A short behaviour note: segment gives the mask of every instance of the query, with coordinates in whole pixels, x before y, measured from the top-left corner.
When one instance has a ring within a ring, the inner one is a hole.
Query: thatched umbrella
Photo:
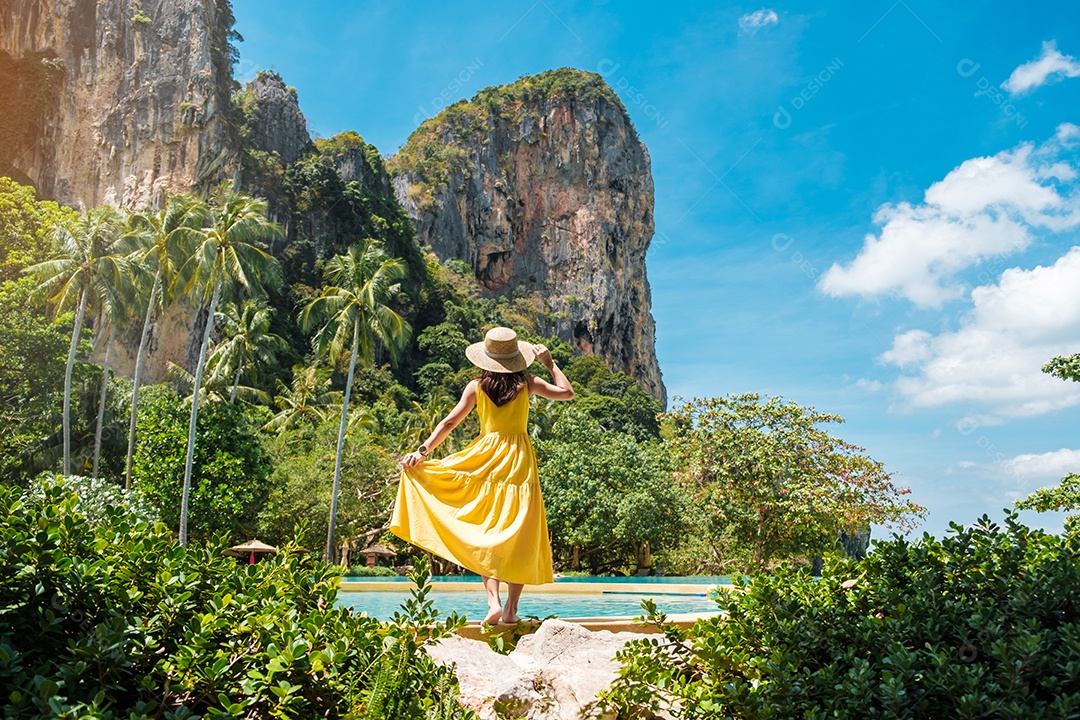
[[[241,556],[245,553],[250,553],[249,564],[255,564],[257,554],[274,554],[278,552],[277,548],[261,542],[254,538],[246,543],[229,548],[229,551]]]
[[[397,553],[383,545],[379,544],[373,544],[359,552],[367,556],[366,566],[370,567],[374,567],[378,556],[387,557],[396,557]]]

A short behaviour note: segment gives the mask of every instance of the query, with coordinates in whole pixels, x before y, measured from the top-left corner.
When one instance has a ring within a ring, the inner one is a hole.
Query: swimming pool
[[[576,618],[607,617],[632,617],[644,614],[640,604],[644,598],[653,598],[659,609],[669,615],[714,613],[719,609],[715,601],[705,595],[710,586],[731,584],[728,577],[699,577],[671,576],[667,577],[586,577],[557,578],[554,583],[527,587],[520,610],[520,616]],[[390,619],[406,599],[408,591],[402,584],[411,585],[411,581],[403,577],[343,577],[339,600],[341,604],[382,620]],[[486,615],[486,598],[479,576],[439,576],[431,578],[434,592],[429,596],[443,616],[454,611],[476,621]]]
[[[585,577],[559,577],[555,579],[555,584],[599,583],[659,585],[670,584],[689,584],[706,586],[714,584],[725,585],[731,584],[731,578],[726,576],[694,576],[622,577],[589,576]],[[407,583],[411,582],[407,577],[399,576],[354,577],[342,577],[342,582],[368,582]],[[474,582],[480,586],[481,578],[475,575],[459,575],[457,576],[434,576],[429,579],[434,583],[453,582]]]
[[[562,594],[558,593],[527,593],[523,594],[518,613],[522,618],[534,616],[542,619],[552,615],[565,618],[606,617],[631,617],[642,615],[641,600],[649,594],[615,592]],[[338,596],[340,604],[381,620],[389,620],[409,595],[401,591],[368,591],[354,592],[342,591]],[[471,621],[480,619],[486,615],[486,597],[478,582],[477,592],[436,592],[429,595],[435,606],[444,616],[453,611],[463,614]],[[717,603],[704,595],[680,595],[656,593],[652,597],[659,609],[670,615],[686,613],[712,613],[718,610]]]

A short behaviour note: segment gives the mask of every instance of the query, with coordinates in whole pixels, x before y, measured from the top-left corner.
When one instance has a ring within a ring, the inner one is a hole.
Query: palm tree
[[[529,416],[529,433],[533,441],[538,441],[549,436],[560,416],[565,403],[548,400],[539,396],[532,396],[530,400],[532,405]]]
[[[294,367],[294,374],[291,386],[286,386],[278,380],[280,395],[275,396],[274,401],[280,411],[264,425],[263,430],[283,433],[297,428],[305,424],[317,424],[326,418],[328,406],[341,401],[341,393],[329,390],[331,374],[329,368],[314,365],[306,367],[298,365]]]
[[[75,319],[66,367],[62,416],[63,456],[62,466],[64,475],[71,475],[71,435],[70,410],[73,367],[87,309],[91,301],[107,303],[111,295],[111,288],[117,286],[124,274],[124,258],[120,251],[119,241],[122,236],[123,220],[121,214],[113,208],[101,207],[93,210],[74,224],[58,226],[54,237],[57,247],[56,257],[29,267],[24,271],[38,277],[38,292],[47,293],[55,312],[75,307]]]
[[[242,385],[232,386],[230,376],[214,373],[214,350],[212,349],[208,354],[204,376],[200,385],[198,400],[201,406],[211,403],[231,403],[237,399],[251,405],[272,405],[272,398],[268,393],[258,388]],[[194,388],[194,375],[180,365],[170,362],[167,366],[169,379],[178,393],[191,395]]]
[[[98,309],[97,318],[94,327],[97,332],[99,343],[104,343],[105,353],[102,365],[102,378],[97,411],[91,477],[98,477],[98,473],[110,374],[110,363],[113,340],[117,327],[125,325],[128,321],[132,307],[134,295],[130,258],[126,258],[123,268],[123,273],[114,285],[108,287]]]
[[[402,453],[416,449],[434,426],[453,409],[457,401],[445,392],[441,392],[428,397],[424,404],[415,401],[411,402],[412,412],[407,415],[402,431],[398,437],[396,451]],[[460,449],[460,439],[457,432],[451,432],[440,446],[439,450],[452,453]]]
[[[182,545],[187,545],[187,525],[200,389],[218,304],[222,291],[242,288],[252,294],[261,294],[265,286],[274,287],[280,283],[280,269],[277,261],[261,247],[261,241],[281,235],[278,225],[265,219],[266,202],[235,192],[229,183],[221,187],[210,207],[207,225],[199,231],[194,251],[179,273],[185,279],[184,290],[190,292],[197,291],[203,301],[210,302],[194,379],[181,504],[179,539]]]
[[[338,362],[345,352],[349,352],[349,370],[343,396],[334,473],[325,557],[327,562],[333,562],[335,555],[334,535],[341,468],[350,397],[357,358],[370,365],[374,356],[377,342],[387,349],[394,362],[409,340],[412,327],[389,305],[400,290],[400,281],[406,274],[406,264],[399,258],[390,258],[381,244],[377,240],[368,239],[350,247],[346,254],[334,256],[326,267],[325,276],[329,284],[322,289],[322,293],[305,307],[298,318],[303,331],[308,332],[318,323],[323,323],[314,336],[313,345],[318,354],[328,353],[332,361]]]
[[[167,196],[163,207],[157,210],[149,209],[133,214],[129,220],[129,239],[138,244],[130,256],[139,273],[137,279],[142,281],[147,297],[141,337],[137,353],[133,382],[127,456],[125,467],[125,488],[130,491],[132,465],[135,446],[138,399],[147,347],[154,320],[171,302],[178,269],[184,263],[183,250],[190,246],[196,228],[202,225],[206,210],[205,205],[190,195]]]
[[[224,339],[215,346],[207,365],[213,379],[228,377],[231,387],[229,402],[235,402],[241,376],[246,372],[257,380],[259,366],[276,363],[276,353],[288,349],[284,339],[270,331],[273,310],[262,300],[248,299],[239,304],[231,303],[225,305],[223,311],[217,313],[216,319],[222,328]]]

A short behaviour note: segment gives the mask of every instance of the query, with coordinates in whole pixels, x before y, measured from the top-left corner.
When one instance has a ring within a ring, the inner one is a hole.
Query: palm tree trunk
[[[71,387],[74,362],[82,329],[85,312],[89,297],[89,287],[84,287],[81,297],[75,320],[66,368],[63,404],[62,432],[63,436],[63,476],[70,475],[71,444],[70,411]]]
[[[234,380],[231,391],[230,398],[230,404],[234,403],[237,394],[238,386],[241,375],[242,366],[238,362],[238,366],[235,372],[234,376]]]
[[[326,548],[324,554],[324,558],[327,563],[333,563],[335,558],[335,527],[344,442],[351,391],[353,381],[359,342],[360,324],[358,320],[354,326],[354,336],[348,376],[343,399],[334,472]]]
[[[98,477],[99,462],[103,431],[103,426],[108,387],[110,357],[114,330],[110,323],[109,331],[106,337],[106,351],[102,370],[103,374],[96,425],[93,461],[91,477]]]
[[[144,364],[145,347],[148,341],[159,283],[161,279],[160,269],[154,282],[149,300],[136,361],[132,393],[131,416],[129,422],[129,438],[125,469],[125,490],[131,490],[131,474],[136,435],[137,409],[138,396]]]
[[[220,281],[215,279],[199,358],[194,379],[185,469],[182,494],[179,533],[179,540],[182,546],[186,547],[188,538],[187,528],[188,522],[188,511],[195,445],[196,429],[198,410],[198,400],[201,387],[201,382],[220,289]]]

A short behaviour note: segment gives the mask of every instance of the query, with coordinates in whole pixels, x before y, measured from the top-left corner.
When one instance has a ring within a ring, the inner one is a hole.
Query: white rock
[[[455,664],[463,703],[478,713],[483,720],[518,716],[530,720],[572,720],[580,718],[601,690],[608,688],[616,677],[618,666],[613,657],[627,641],[647,636],[638,633],[601,631],[592,632],[576,624],[550,618],[534,634],[521,638],[515,650],[506,656],[496,653],[484,642],[455,636],[444,640],[427,650],[440,665]]]

